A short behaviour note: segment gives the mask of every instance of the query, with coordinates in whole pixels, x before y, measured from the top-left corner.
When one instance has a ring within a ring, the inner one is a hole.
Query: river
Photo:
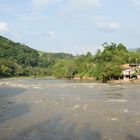
[[[0,81],[0,140],[140,140],[140,84],[120,85],[112,85],[92,82],[63,80],[47,79],[5,79]]]

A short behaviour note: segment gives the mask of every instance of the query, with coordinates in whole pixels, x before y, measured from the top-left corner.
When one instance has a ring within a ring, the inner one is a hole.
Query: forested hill
[[[23,67],[33,67],[37,66],[44,67],[52,66],[55,62],[61,59],[64,59],[69,60],[74,58],[72,54],[62,53],[50,53],[38,51],[27,46],[23,44],[14,42],[4,37],[0,36],[0,58],[3,59],[13,60],[14,61]]]
[[[72,54],[64,53],[55,53],[43,52],[39,51],[40,56],[38,65],[41,67],[52,67],[57,61],[62,60],[70,60],[74,59],[74,56]]]
[[[19,43],[13,41],[9,39],[2,36],[0,36],[0,78],[2,77],[21,76],[26,76],[33,75],[38,76],[38,75],[42,76],[51,75],[51,70],[54,64],[58,61],[63,59],[68,60],[70,60],[74,58],[74,56],[70,54],[64,53],[50,53],[38,51],[29,47],[26,45]]]
[[[37,66],[38,64],[39,55],[37,51],[25,45],[18,43],[12,41],[4,37],[0,36],[0,58],[7,59],[15,61],[20,65],[24,67],[33,66]]]
[[[94,78],[98,80],[106,81],[112,79],[118,79],[122,77],[122,70],[121,65],[126,64],[140,64],[140,48],[139,48],[132,52],[128,50],[127,49],[122,43],[118,44],[112,43],[111,44],[105,43],[102,45],[103,49],[101,50],[97,50],[96,54],[94,56],[92,53],[88,52],[87,54],[79,55],[78,54],[75,58],[73,55],[65,53],[53,53],[41,52],[19,43],[16,43],[8,39],[1,36],[0,37],[0,79],[1,77],[24,76],[45,76],[52,75],[58,78],[67,78],[71,79],[76,77],[81,79],[85,77]],[[140,71],[136,71],[135,75],[139,73],[140,75]]]

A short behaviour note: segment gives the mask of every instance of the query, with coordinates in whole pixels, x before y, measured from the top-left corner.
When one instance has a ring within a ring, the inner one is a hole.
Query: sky
[[[101,49],[104,42],[111,43],[122,43],[128,48],[140,48],[140,0],[0,0],[0,35],[4,36],[16,42],[19,42],[27,45],[35,49],[50,52],[63,52],[75,54],[80,54],[88,52],[95,53],[97,49]]]

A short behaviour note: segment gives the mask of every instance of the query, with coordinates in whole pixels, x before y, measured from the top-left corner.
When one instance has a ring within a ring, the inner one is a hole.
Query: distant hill
[[[42,76],[51,75],[54,64],[58,62],[57,61],[64,59],[66,60],[70,60],[74,58],[74,56],[70,54],[64,53],[49,53],[35,50],[26,45],[19,43],[13,41],[9,39],[2,36],[0,36],[0,78],[6,77],[21,76]]]
[[[133,52],[135,52],[137,48],[129,48],[128,51]]]
[[[136,52],[136,53],[140,54],[140,48],[130,48],[129,51],[132,52]]]
[[[74,57],[72,54],[64,53],[55,53],[43,52],[39,52],[40,56],[39,62],[39,66],[44,67],[49,67],[53,66],[56,62],[63,59],[67,60],[71,60],[75,58]]]
[[[37,51],[36,50],[29,47],[23,44],[19,43],[17,43],[8,39],[4,37],[0,36],[0,58],[5,59],[13,60],[17,62],[20,65],[26,67],[30,66],[34,67],[32,66],[37,66],[38,64],[39,55]]]
[[[43,67],[48,67],[54,65],[55,62],[61,59],[64,59],[69,60],[74,58],[75,57],[71,54],[65,53],[50,53],[39,51],[36,50],[31,48],[26,45],[19,43],[13,41],[9,39],[2,36],[0,36],[0,58],[3,59],[13,60],[14,61],[23,67],[32,67],[36,66]]]
[[[61,59],[72,59],[75,57],[71,54],[62,52],[58,53],[48,52],[42,51],[38,51],[39,55],[47,58]]]

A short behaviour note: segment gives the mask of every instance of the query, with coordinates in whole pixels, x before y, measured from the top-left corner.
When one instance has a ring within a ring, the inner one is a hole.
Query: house
[[[140,78],[140,64],[125,64],[121,66],[122,70],[123,78],[124,80],[132,78]]]

